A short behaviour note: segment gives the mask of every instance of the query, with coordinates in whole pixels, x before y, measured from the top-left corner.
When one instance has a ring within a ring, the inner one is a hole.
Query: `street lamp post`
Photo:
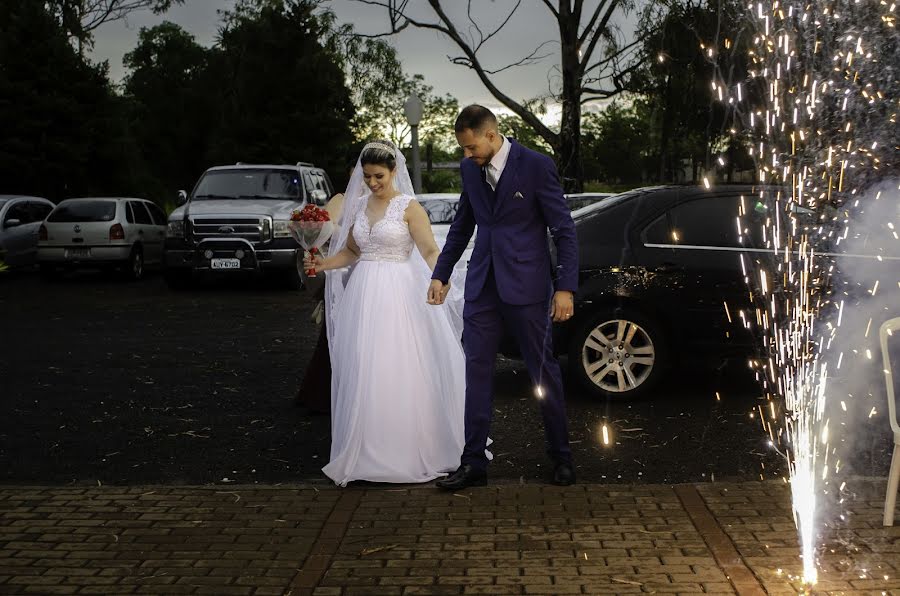
[[[404,104],[404,113],[411,128],[412,148],[412,173],[414,189],[416,193],[420,193],[422,188],[421,177],[421,167],[419,151],[418,134],[418,126],[421,120],[423,107],[422,101],[415,94],[411,94]]]

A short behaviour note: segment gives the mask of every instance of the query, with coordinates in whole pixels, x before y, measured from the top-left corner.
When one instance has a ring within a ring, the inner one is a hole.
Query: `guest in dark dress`
[[[330,414],[331,384],[331,363],[327,337],[326,321],[323,304],[325,289],[325,275],[321,274],[313,278],[307,278],[307,289],[311,291],[315,303],[321,306],[321,322],[319,336],[313,353],[309,361],[302,381],[295,400],[295,405],[304,406],[312,413],[325,414]],[[343,194],[337,194],[326,204],[325,208],[329,213],[332,220],[337,225],[341,215],[343,203]]]

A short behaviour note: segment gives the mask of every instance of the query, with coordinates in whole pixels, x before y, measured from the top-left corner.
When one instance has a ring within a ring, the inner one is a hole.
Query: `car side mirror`
[[[311,201],[320,206],[324,206],[328,198],[327,194],[324,190],[318,189],[310,191],[310,195]]]
[[[14,219],[10,219],[5,222],[4,227],[9,228],[17,227],[23,224],[20,219],[17,219],[13,218]]]
[[[177,197],[176,202],[178,206],[185,204],[187,201],[187,192],[184,190],[179,190],[177,193]]]

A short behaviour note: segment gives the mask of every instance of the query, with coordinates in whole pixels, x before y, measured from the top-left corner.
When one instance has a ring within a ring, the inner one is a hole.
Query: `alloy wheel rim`
[[[656,355],[654,343],[646,330],[635,322],[624,319],[613,319],[601,323],[592,329],[584,341],[581,352],[582,366],[585,373],[592,383],[604,391],[611,393],[623,393],[635,390],[649,378],[655,364]]]

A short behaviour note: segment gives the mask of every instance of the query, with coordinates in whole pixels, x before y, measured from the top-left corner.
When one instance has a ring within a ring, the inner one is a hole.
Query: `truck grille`
[[[271,220],[266,217],[259,217],[197,216],[191,218],[192,237],[196,240],[201,240],[209,238],[241,238],[253,243],[265,242],[271,239],[272,229]]]

